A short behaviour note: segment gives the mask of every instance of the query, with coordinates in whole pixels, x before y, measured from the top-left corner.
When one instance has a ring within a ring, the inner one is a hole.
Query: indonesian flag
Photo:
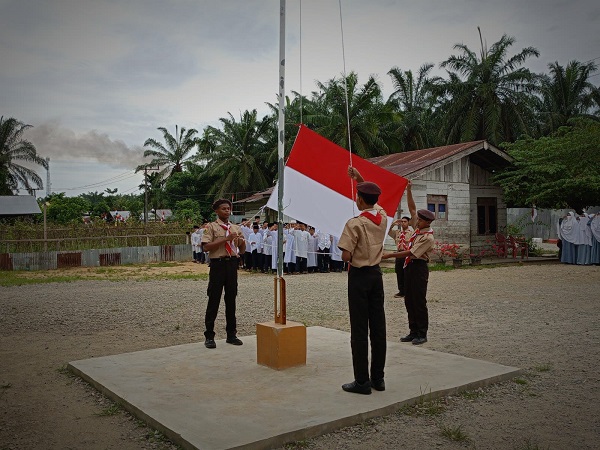
[[[361,213],[355,205],[356,181],[348,176],[347,170],[350,163],[350,155],[347,150],[331,142],[301,124],[299,131],[284,169],[283,206],[284,214],[334,236],[340,237],[347,220]],[[391,223],[408,182],[407,180],[357,156],[352,154],[352,164],[361,174],[365,180],[378,184],[382,192],[377,203],[386,210],[388,218],[388,229]],[[276,185],[268,201],[266,206],[274,210],[278,210],[278,185]]]

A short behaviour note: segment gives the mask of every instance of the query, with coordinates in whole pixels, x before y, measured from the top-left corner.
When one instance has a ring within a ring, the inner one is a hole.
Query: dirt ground
[[[413,408],[309,440],[290,444],[286,448],[332,449],[461,449],[598,449],[600,440],[600,314],[598,306],[600,287],[600,267],[552,264],[515,266],[431,272],[429,289],[430,331],[427,348],[524,368],[525,374],[513,380]],[[65,272],[91,279],[0,288],[0,449],[172,449],[173,445],[135,418],[118,408],[88,385],[65,370],[68,361],[201,341],[207,281],[203,279],[155,279],[165,272],[185,276],[206,272],[206,266],[188,263],[168,266],[135,266],[105,269],[79,269]],[[349,331],[345,273],[288,276],[288,320]],[[272,277],[241,272],[238,302],[239,336],[254,335],[255,324],[272,316]],[[402,300],[393,299],[395,274],[384,273],[388,340],[396,341],[407,332],[406,314]],[[224,334],[224,315],[221,309],[217,324],[218,333]],[[402,379],[386,379],[386,384],[401,383]],[[37,272],[28,276],[48,276]]]

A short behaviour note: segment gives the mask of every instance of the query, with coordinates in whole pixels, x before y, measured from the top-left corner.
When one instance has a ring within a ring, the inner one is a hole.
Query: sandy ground
[[[432,448],[515,449],[598,449],[600,440],[600,315],[598,305],[600,286],[600,268],[546,264],[432,272],[429,285],[430,333],[427,348],[524,368],[526,374],[513,380],[413,408],[303,442],[292,443],[285,448],[334,449],[428,449]],[[87,384],[69,374],[64,367],[69,361],[186,343],[202,340],[207,280],[155,280],[156,274],[175,272],[185,276],[207,270],[205,266],[190,263],[166,267],[127,267],[108,270],[78,269],[81,274],[103,278],[64,283],[37,284],[15,287],[0,287],[0,449],[172,449],[173,445],[129,414],[119,410]],[[349,331],[345,273],[288,276],[288,320]],[[255,334],[255,323],[270,319],[272,312],[272,277],[242,273],[238,303],[239,336]],[[405,310],[401,300],[393,299],[395,275],[385,274],[388,339],[396,341],[407,332]],[[224,315],[221,309],[217,323],[218,339],[224,338]],[[386,379],[387,384],[402,383],[402,379]],[[352,371],[348,367],[348,378],[338,382],[350,382]]]

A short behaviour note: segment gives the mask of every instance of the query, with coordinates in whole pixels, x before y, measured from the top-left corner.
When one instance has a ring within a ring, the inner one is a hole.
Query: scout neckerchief
[[[402,229],[401,228],[399,239],[397,246],[397,250],[399,251],[403,251],[408,249],[407,245],[406,244],[406,230]]]
[[[381,214],[380,214],[375,210],[371,210],[373,211],[364,211],[359,215],[365,217],[370,220],[376,225],[380,225],[382,220]]]
[[[226,241],[225,244],[225,248],[228,254],[228,256],[234,256],[237,252],[236,253],[236,248],[232,241]],[[225,237],[226,235],[226,237],[230,235],[230,230],[231,224],[229,223],[226,224],[223,223],[219,224],[226,232]]]
[[[414,233],[409,240],[408,249],[409,251],[413,246],[414,242],[419,235],[433,234],[433,228],[428,231],[423,233],[417,228]],[[406,268],[407,266],[411,261],[411,257],[410,255],[405,258],[405,262],[404,263],[403,268]]]

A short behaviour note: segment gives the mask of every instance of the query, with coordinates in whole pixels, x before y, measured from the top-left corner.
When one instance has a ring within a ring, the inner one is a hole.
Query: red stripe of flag
[[[350,154],[347,150],[337,145],[304,126],[300,125],[299,131],[288,159],[286,166],[293,169],[348,198],[353,200],[352,193],[356,193],[356,182],[348,177],[347,169],[350,164]],[[384,208],[388,216],[394,216],[401,198],[407,185],[407,180],[353,154],[352,159],[352,164],[361,174],[366,181],[374,182],[380,186],[382,193],[379,198],[378,204]]]

